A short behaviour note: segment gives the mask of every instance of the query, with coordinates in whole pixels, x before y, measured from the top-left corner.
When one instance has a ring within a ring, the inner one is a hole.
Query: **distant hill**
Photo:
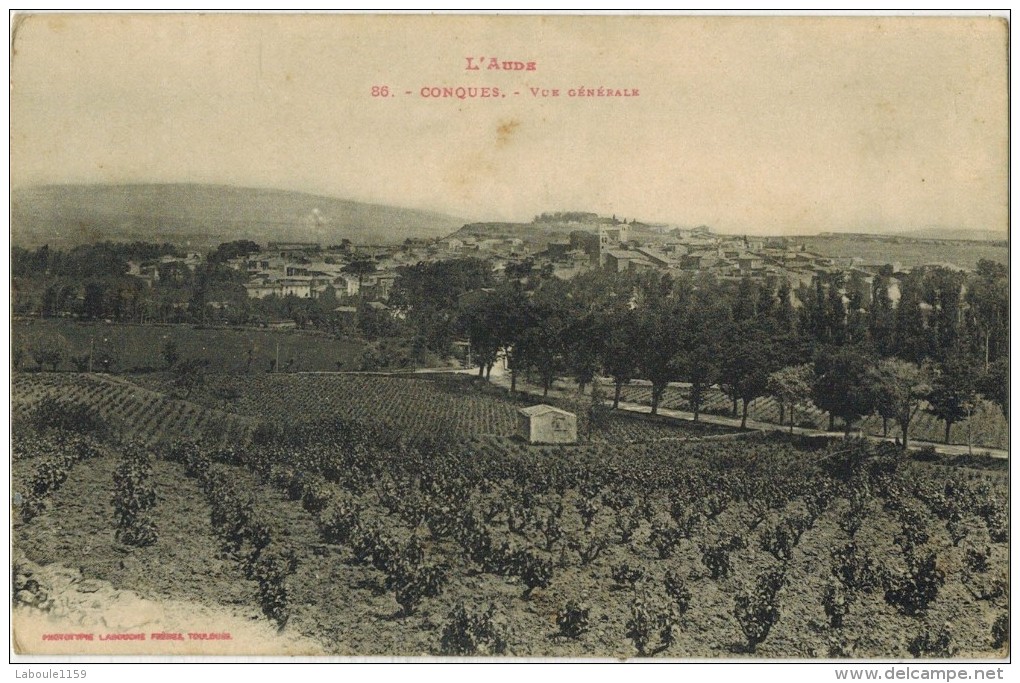
[[[1002,242],[1008,240],[1008,231],[980,230],[961,230],[937,227],[930,227],[921,229],[893,233],[894,235],[917,239],[929,239],[959,241],[979,241]]]
[[[408,238],[436,238],[458,229],[465,221],[442,214],[281,190],[201,184],[124,184],[120,185],[54,185],[19,188],[11,193],[11,239],[15,245],[30,247],[45,244],[61,247],[104,240],[121,241],[167,241],[202,248],[237,239],[248,239],[262,243],[269,241],[317,241],[324,244],[335,244],[346,238],[357,244],[396,244]]]
[[[940,241],[965,242],[969,241],[988,242],[1007,242],[1009,237],[1008,231],[980,230],[964,230],[932,226],[925,228],[893,232],[821,232],[814,236],[825,238],[838,238],[893,239],[903,239],[925,241],[935,240]]]

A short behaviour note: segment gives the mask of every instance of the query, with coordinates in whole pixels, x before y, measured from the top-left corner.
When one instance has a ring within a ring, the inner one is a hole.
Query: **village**
[[[450,236],[435,240],[409,239],[398,245],[351,245],[346,239],[339,245],[325,245],[315,242],[269,242],[258,250],[228,259],[224,264],[245,276],[244,288],[249,299],[281,298],[318,299],[328,293],[339,302],[335,312],[354,314],[360,301],[378,310],[388,310],[387,302],[401,267],[446,260],[476,258],[490,262],[494,277],[503,279],[535,272],[566,280],[597,269],[616,273],[655,272],[674,275],[706,273],[723,282],[750,279],[776,288],[786,282],[797,306],[796,291],[820,278],[828,280],[841,275],[844,283],[853,280],[866,296],[876,273],[892,275],[903,271],[899,263],[880,263],[856,257],[833,258],[812,252],[791,238],[715,234],[707,227],[686,228],[621,221],[582,212],[539,215],[531,224],[470,224]],[[129,273],[151,286],[175,266],[193,270],[205,260],[201,253],[189,252],[182,256],[166,255],[152,261],[129,261]],[[892,277],[889,294],[893,302],[899,300],[898,282]]]

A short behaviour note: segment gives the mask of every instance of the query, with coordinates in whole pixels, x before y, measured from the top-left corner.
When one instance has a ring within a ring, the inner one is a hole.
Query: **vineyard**
[[[253,427],[253,420],[189,402],[173,399],[155,391],[148,390],[113,376],[63,373],[15,373],[12,382],[12,421],[18,425],[30,424],[39,419],[37,408],[44,403],[55,403],[66,412],[67,406],[86,406],[95,410],[96,415],[119,435],[149,443],[179,439],[182,433],[217,442],[233,442],[246,440]]]
[[[459,374],[428,377],[351,374],[278,374],[261,373],[249,375],[210,374],[203,386],[190,398],[210,408],[226,410],[265,421],[288,424],[340,419],[381,426],[406,434],[452,435],[457,439],[474,436],[511,436],[517,432],[517,409],[537,403],[551,403],[578,414],[578,436],[585,441],[616,443],[704,437],[729,433],[734,430],[708,424],[697,424],[603,411],[594,424],[589,425],[590,397],[582,397],[580,402],[531,396],[512,401],[504,391]],[[158,391],[168,390],[168,379],[155,375],[138,375],[131,379]]]
[[[1005,467],[964,467],[854,440],[810,449],[779,435],[750,435],[731,441],[660,440],[532,448],[480,428],[465,442],[406,438],[384,422],[359,422],[354,415],[380,405],[352,392],[343,418],[327,433],[265,432],[255,443],[100,437],[21,423],[14,436],[14,546],[38,563],[73,561],[87,575],[149,595],[183,596],[225,606],[319,641],[328,652],[343,655],[464,655],[732,657],[1001,657],[1008,642],[1008,483]],[[440,385],[409,393],[421,380],[328,378],[343,388],[381,384],[371,400],[408,394],[432,402],[432,412],[512,428],[490,397],[474,395],[460,402]],[[406,428],[433,429],[405,400],[397,414]],[[276,389],[242,395],[238,407],[280,402]],[[41,588],[23,582],[15,601],[45,606]],[[16,379],[16,394],[42,394],[42,389]]]

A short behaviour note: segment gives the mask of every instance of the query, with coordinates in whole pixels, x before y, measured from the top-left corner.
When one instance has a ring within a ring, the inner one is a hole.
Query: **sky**
[[[818,232],[898,232],[929,227],[1005,231],[1008,225],[1008,155],[1007,26],[1001,20],[976,18],[574,17],[259,15],[44,15],[30,15],[15,23],[11,79],[11,180],[13,187],[46,183],[197,182],[278,188],[442,212],[469,220],[527,221],[540,212],[576,210],[749,234],[806,234]],[[499,89],[500,97],[423,97],[422,88],[444,88]],[[572,97],[569,91],[601,88],[632,96]],[[491,57],[524,65],[522,70],[488,69]],[[467,70],[467,56],[482,68]]]

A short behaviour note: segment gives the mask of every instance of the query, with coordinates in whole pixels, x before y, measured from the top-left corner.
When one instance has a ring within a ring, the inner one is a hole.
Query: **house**
[[[638,247],[633,250],[638,253],[653,265],[659,268],[669,268],[673,266],[674,262],[666,252],[649,247]]]
[[[360,291],[360,283],[356,277],[338,276],[332,280],[332,284],[335,290],[341,295],[349,298],[357,296]]]
[[[307,276],[293,276],[295,277],[280,278],[278,282],[281,289],[281,296],[294,296],[300,298],[312,298],[312,289],[317,283],[315,278]]]
[[[506,243],[501,239],[489,238],[478,241],[477,244],[478,249],[484,251],[493,251],[501,247]]]
[[[150,287],[160,280],[159,264],[149,263],[142,263],[139,267],[139,272],[137,276]]]
[[[544,404],[540,404],[518,410],[518,434],[530,444],[560,444],[577,443],[577,431],[576,416],[569,412]]]
[[[748,273],[752,271],[756,271],[762,269],[764,265],[763,259],[757,255],[749,253],[741,253],[736,258],[739,268],[742,273]]]
[[[279,295],[280,290],[276,283],[271,281],[258,281],[250,283],[244,285],[249,298],[260,299],[275,295]]]
[[[381,274],[376,277],[375,286],[375,294],[383,299],[388,299],[395,283],[396,279],[396,275],[390,274]]]
[[[301,256],[307,253],[318,253],[321,249],[321,244],[313,242],[269,242],[265,251],[284,258],[291,258],[297,256]]]
[[[745,249],[752,252],[759,252],[764,249],[765,243],[764,239],[760,238],[748,238],[746,235],[743,240]]]
[[[259,275],[244,285],[249,297],[261,299],[274,295],[281,297],[290,296],[295,296],[299,298],[315,298],[322,290],[322,286],[330,283],[326,278],[311,276],[280,277],[269,275]]]
[[[680,257],[680,268],[687,270],[703,270],[715,266],[722,260],[714,252],[691,252]]]
[[[629,269],[639,269],[652,266],[651,262],[642,256],[639,252],[631,250],[609,250],[603,254],[604,260],[604,267],[613,272],[623,272]]]

